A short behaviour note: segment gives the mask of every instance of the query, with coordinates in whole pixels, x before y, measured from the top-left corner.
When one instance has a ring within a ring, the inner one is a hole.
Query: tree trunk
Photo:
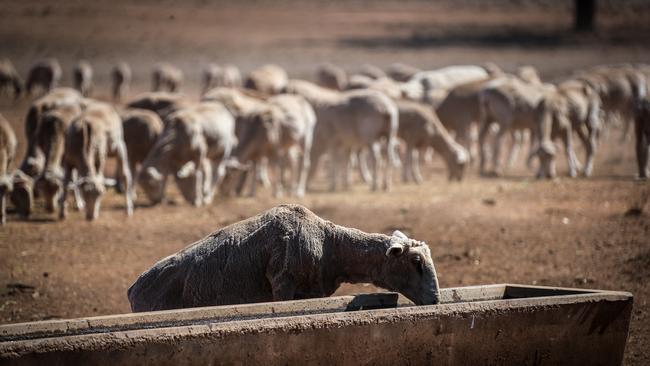
[[[595,23],[596,4],[596,0],[574,0],[574,29],[578,31],[593,31]]]

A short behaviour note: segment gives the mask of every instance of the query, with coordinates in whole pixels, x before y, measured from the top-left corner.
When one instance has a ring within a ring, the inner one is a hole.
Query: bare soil
[[[158,260],[222,227],[284,202],[298,202],[334,222],[368,231],[388,233],[397,228],[430,245],[443,287],[511,282],[516,283],[632,291],[636,299],[624,364],[650,364],[650,222],[647,183],[634,181],[635,167],[632,138],[622,143],[615,129],[599,148],[594,177],[536,182],[521,160],[505,178],[480,179],[473,168],[467,180],[457,185],[446,182],[443,164],[437,159],[425,169],[427,180],[420,186],[397,183],[392,193],[372,193],[360,183],[347,192],[327,193],[323,176],[305,200],[276,199],[263,189],[258,198],[222,199],[203,209],[190,208],[174,191],[168,203],[151,208],[141,196],[133,219],[125,218],[123,198],[111,191],[105,198],[99,220],[88,224],[76,211],[63,223],[45,213],[39,201],[34,218],[23,223],[11,212],[8,225],[0,229],[0,323],[5,323],[129,312],[126,290],[138,275]],[[509,70],[524,64],[536,65],[546,79],[561,78],[580,68],[596,64],[650,61],[648,42],[650,10],[644,2],[603,2],[596,34],[584,35],[570,33],[571,13],[568,2],[490,2],[466,1],[449,3],[368,1],[338,2],[226,2],[217,4],[201,1],[108,1],[82,2],[63,0],[52,4],[36,1],[0,2],[0,56],[10,57],[23,74],[33,60],[48,56],[58,57],[64,66],[65,84],[70,84],[72,64],[81,57],[95,64],[98,85],[96,96],[103,99],[108,93],[108,74],[111,63],[126,59],[136,71],[133,94],[148,89],[151,64],[164,60],[178,64],[186,73],[185,93],[196,98],[201,67],[208,61],[236,63],[245,71],[269,61],[286,67],[292,76],[310,78],[318,62],[333,61],[353,71],[365,62],[384,66],[400,60],[426,69],[451,64],[495,62]],[[0,98],[0,112],[11,121],[19,136],[19,162],[24,150],[23,120],[29,102]],[[376,290],[370,285],[344,285],[339,294]],[[565,174],[564,156],[560,156],[560,171]]]

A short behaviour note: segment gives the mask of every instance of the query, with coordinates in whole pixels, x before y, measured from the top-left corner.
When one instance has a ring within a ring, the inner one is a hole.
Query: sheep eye
[[[418,255],[416,255],[411,257],[411,263],[416,266],[416,267],[421,274],[422,272],[422,261],[420,256]]]

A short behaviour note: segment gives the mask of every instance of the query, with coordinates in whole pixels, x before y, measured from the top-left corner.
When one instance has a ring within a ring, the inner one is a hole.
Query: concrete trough
[[[626,292],[540,287],[505,284],[442,289],[442,304],[429,306],[413,306],[394,293],[386,293],[281,302],[212,307],[4,325],[0,327],[0,365],[219,365],[387,365],[392,364],[431,365],[620,365],[627,337],[633,298]]]

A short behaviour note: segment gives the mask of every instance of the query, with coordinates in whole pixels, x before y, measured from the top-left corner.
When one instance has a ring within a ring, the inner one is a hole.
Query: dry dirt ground
[[[650,218],[647,213],[626,216],[626,211],[647,202],[648,184],[636,182],[632,139],[621,144],[617,130],[600,146],[594,177],[537,182],[521,163],[511,174],[499,179],[481,179],[473,168],[467,180],[459,184],[447,183],[442,164],[436,160],[426,171],[428,180],[420,186],[397,184],[392,193],[371,193],[359,183],[349,192],[327,193],[322,177],[305,200],[274,199],[264,190],[259,197],[222,200],[199,210],[188,206],[173,192],[168,204],[150,208],[141,197],[134,218],[125,218],[122,198],[111,191],[106,197],[99,220],[90,224],[74,211],[64,223],[44,213],[40,202],[32,220],[22,223],[11,213],[9,225],[0,229],[0,323],[129,312],[126,290],[134,279],[158,259],[176,251],[219,228],[283,202],[299,202],[331,221],[368,231],[388,233],[397,228],[430,245],[443,287],[510,282],[530,284],[624,290],[636,295],[625,364],[650,364]],[[54,56],[62,60],[67,85],[74,60],[87,57],[96,66],[99,98],[106,96],[109,65],[119,59],[131,63],[135,72],[134,93],[148,89],[150,66],[163,59],[180,65],[187,75],[186,94],[196,97],[201,65],[208,61],[236,63],[245,71],[271,61],[286,67],[294,77],[311,77],[316,63],[330,60],[352,70],[366,62],[384,66],[400,60],[426,69],[449,64],[495,62],[510,70],[522,64],[535,64],[546,79],[560,78],[581,67],[605,63],[650,61],[648,43],[650,11],[644,1],[602,2],[597,34],[577,36],[567,31],[571,21],[569,2],[501,1],[464,1],[452,3],[364,1],[316,3],[312,2],[265,2],[224,3],[165,1],[103,1],[87,2],[64,0],[54,3],[0,1],[0,56],[10,57],[22,73],[39,57]],[[1,98],[0,112],[9,119],[20,137],[19,160],[25,148],[22,127],[28,100],[15,102]],[[371,286],[344,286],[339,293],[374,291]],[[559,170],[565,173],[562,157]]]

